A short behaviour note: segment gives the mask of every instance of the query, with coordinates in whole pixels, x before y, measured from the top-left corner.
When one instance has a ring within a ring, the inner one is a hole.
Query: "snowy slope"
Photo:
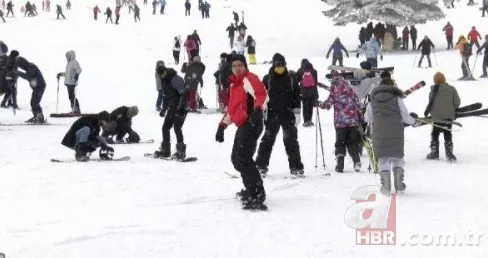
[[[0,126],[0,207],[0,251],[11,257],[47,257],[51,258],[102,257],[409,257],[488,257],[488,230],[486,188],[488,166],[485,161],[488,144],[483,137],[488,120],[480,118],[462,119],[463,128],[454,134],[454,149],[459,161],[450,165],[444,159],[431,163],[424,159],[429,144],[430,128],[406,129],[406,173],[407,193],[397,198],[397,229],[399,242],[406,241],[411,234],[450,235],[485,234],[480,247],[397,246],[393,247],[355,246],[354,231],[344,225],[344,212],[353,203],[349,198],[357,187],[379,183],[379,178],[365,171],[353,174],[351,160],[346,160],[346,173],[323,178],[314,169],[315,128],[298,128],[301,152],[308,178],[303,180],[283,179],[289,173],[283,145],[279,134],[270,165],[270,177],[265,181],[270,211],[265,213],[244,212],[232,195],[242,187],[239,179],[229,179],[223,171],[235,172],[229,159],[235,127],[226,130],[226,143],[217,144],[213,139],[220,115],[188,115],[184,130],[188,156],[198,156],[199,162],[188,164],[153,160],[142,157],[143,152],[153,152],[159,145],[162,121],[153,109],[156,96],[153,73],[156,60],[171,61],[172,38],[177,34],[186,35],[197,29],[203,41],[202,56],[207,67],[203,97],[208,107],[215,106],[213,71],[217,68],[219,53],[228,50],[225,29],[232,20],[231,10],[244,10],[249,31],[257,40],[258,60],[269,60],[277,50],[286,56],[289,67],[297,69],[302,57],[308,57],[323,76],[330,61],[324,58],[326,49],[338,35],[350,50],[357,44],[358,25],[336,27],[319,12],[324,9],[322,1],[305,1],[213,0],[210,20],[201,20],[200,16],[184,17],[183,1],[168,1],[165,16],[151,16],[151,6],[142,6],[141,23],[135,24],[124,8],[119,26],[104,23],[103,16],[95,23],[90,9],[95,1],[73,0],[73,10],[65,12],[67,21],[57,21],[52,13],[33,18],[10,18],[6,24],[0,24],[2,40],[40,67],[48,83],[42,104],[46,115],[56,111],[56,73],[65,69],[65,51],[75,49],[83,71],[78,92],[82,110],[89,113],[112,109],[120,105],[139,105],[140,113],[132,123],[143,139],[154,138],[157,143],[132,146],[116,146],[116,156],[131,155],[132,161],[121,163],[53,164],[48,161],[51,157],[72,158],[74,153],[58,144],[74,119],[49,119],[53,126]],[[467,33],[474,24],[482,34],[488,33],[488,27],[475,7],[462,7],[447,11],[448,17],[444,20],[418,26],[419,37],[428,33],[438,48],[436,68],[419,70],[412,67],[416,54],[386,54],[382,66],[395,65],[395,78],[400,88],[407,88],[420,80],[431,83],[433,74],[440,69],[458,90],[464,104],[480,101],[488,105],[486,81],[455,82],[461,76],[459,55],[455,52],[439,51],[446,47],[441,29],[448,19],[455,26],[455,33]],[[5,123],[21,123],[30,117],[30,89],[24,81],[18,81],[20,111],[14,116],[10,110],[0,110],[0,122]],[[331,112],[321,111],[327,170],[332,171],[334,165],[333,148],[335,137]],[[427,102],[428,89],[424,88],[406,99],[408,108],[421,114]],[[69,109],[65,87],[60,85],[60,112]],[[263,77],[270,67],[266,65],[257,65],[250,69]],[[360,61],[352,56],[344,62],[350,66],[358,66]],[[102,11],[116,1],[104,1],[98,5]],[[480,75],[481,55],[474,75]],[[363,165],[367,166],[367,157],[363,156]],[[328,95],[321,92],[322,99]]]

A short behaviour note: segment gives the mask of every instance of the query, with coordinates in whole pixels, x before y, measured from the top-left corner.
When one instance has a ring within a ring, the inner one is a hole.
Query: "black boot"
[[[445,142],[445,149],[446,157],[449,162],[453,162],[456,161],[456,157],[453,153],[453,145],[452,141],[448,141],[450,142]]]
[[[344,157],[345,156],[339,155],[337,156],[336,157],[336,162],[337,162],[336,164],[335,171],[341,173],[343,172],[344,168]]]
[[[432,141],[430,145],[431,151],[426,157],[427,159],[431,160],[435,160],[439,159],[439,142],[437,141]]]
[[[172,158],[178,160],[184,160],[186,157],[186,145],[183,143],[177,143],[176,146],[176,153],[173,154]]]
[[[168,142],[162,142],[159,150],[156,150],[154,153],[154,157],[157,158],[166,158],[171,156],[171,152],[170,143]]]
[[[255,187],[251,187],[247,189],[240,192],[241,194],[241,202],[243,206],[243,209],[255,209],[266,210],[268,206],[264,205],[265,198],[266,200],[266,194],[263,186],[263,182],[258,182]],[[239,192],[238,195],[239,197]]]
[[[80,143],[75,146],[75,159],[80,162],[84,162],[88,161],[91,154],[91,152],[95,151],[95,148],[94,148],[87,143]]]

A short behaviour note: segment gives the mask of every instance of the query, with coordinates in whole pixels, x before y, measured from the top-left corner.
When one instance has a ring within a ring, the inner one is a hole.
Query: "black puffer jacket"
[[[181,72],[185,74],[184,78],[186,87],[193,90],[197,90],[199,82],[203,88],[203,75],[205,71],[206,68],[204,64],[198,61],[194,61],[189,64],[185,63],[182,66]]]
[[[61,144],[69,148],[74,149],[76,142],[76,132],[87,125],[90,129],[91,133],[89,139],[93,140],[100,135],[101,127],[99,120],[99,116],[95,114],[96,115],[87,115],[80,118],[73,123],[71,127],[62,140]]]
[[[287,68],[284,73],[280,75],[274,72],[273,68],[271,68],[268,75],[264,76],[263,81],[268,93],[269,101],[267,105],[269,110],[282,110],[289,109],[300,108],[300,88],[298,84],[298,81],[295,76],[289,73]]]
[[[163,68],[157,70],[157,72],[161,78],[162,85],[164,94],[163,108],[166,110],[171,109],[175,109],[179,108],[184,109],[186,106],[186,89],[184,81],[177,73],[174,69],[170,68]]]

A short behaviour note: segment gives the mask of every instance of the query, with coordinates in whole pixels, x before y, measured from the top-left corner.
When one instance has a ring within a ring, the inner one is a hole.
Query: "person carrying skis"
[[[343,174],[344,166],[344,158],[346,154],[346,147],[353,161],[355,171],[359,172],[361,168],[361,162],[358,149],[359,141],[359,132],[358,128],[360,119],[360,110],[358,98],[352,89],[350,85],[338,71],[332,71],[332,77],[329,97],[324,101],[318,103],[318,106],[323,109],[329,109],[334,106],[334,123],[336,131],[335,153],[336,157],[336,164],[335,171]]]
[[[357,53],[356,57],[359,58],[360,53],[365,53],[365,54],[367,61],[371,63],[373,68],[377,68],[378,64],[377,56],[380,55],[380,60],[383,60],[383,55],[379,44],[377,39],[375,37],[371,37],[371,39],[363,45],[363,47],[359,49],[358,53]]]
[[[480,43],[479,45],[478,39],[481,39],[481,35],[480,34],[476,29],[474,26],[473,26],[471,30],[468,34],[468,36],[467,36],[470,43],[472,49],[473,44],[477,46],[477,49],[481,48],[480,47]]]
[[[226,28],[227,33],[228,31],[228,36],[230,43],[231,49],[233,48],[235,33],[235,32],[237,29],[232,22],[231,25]]]
[[[95,20],[97,20],[98,16],[98,13],[102,13],[101,12],[97,4],[93,9],[94,19]]]
[[[122,106],[110,112],[110,117],[106,124],[103,128],[102,136],[108,144],[119,143],[125,143],[123,142],[132,143],[140,143],[140,137],[132,128],[132,118],[136,116],[139,111],[137,106],[132,106],[128,107],[126,106]],[[124,137],[127,133],[129,138],[126,138],[124,142]],[[113,136],[117,136],[114,143]]]
[[[160,77],[164,94],[163,107],[160,113],[160,117],[165,117],[162,128],[162,142],[160,148],[154,152],[154,158],[170,158],[180,161],[186,158],[186,146],[183,135],[182,128],[186,118],[187,112],[186,108],[187,106],[187,91],[184,80],[179,76],[175,70],[171,68],[167,68],[163,65],[157,67],[157,72]],[[173,127],[177,140],[176,151],[171,157],[171,148],[170,141],[171,143],[170,131]]]
[[[418,49],[417,48],[417,30],[413,24],[410,28],[410,35],[412,43],[412,50]]]
[[[406,186],[404,182],[404,168],[405,164],[404,157],[404,124],[408,124],[416,127],[422,124],[415,120],[416,114],[409,115],[408,111],[402,99],[403,93],[387,75],[382,75],[383,78],[380,85],[371,91],[371,103],[367,106],[365,116],[365,121],[370,124],[373,149],[375,155],[378,159],[378,164],[380,173],[381,191],[384,195],[389,195],[391,191],[391,170],[393,170],[394,184],[396,192],[401,192],[405,190]]]
[[[259,137],[261,135],[263,127],[263,112],[266,108],[266,104],[268,99],[266,90],[264,85],[255,74],[248,71],[246,60],[243,55],[232,55],[230,60],[232,68],[229,105],[225,115],[220,122],[218,128],[215,138],[217,142],[224,143],[224,131],[232,122],[238,127],[235,135],[231,158],[234,168],[240,172],[244,187],[245,188],[236,194],[239,197],[244,209],[266,209],[265,203],[266,195],[262,179],[253,159]]]
[[[82,71],[78,61],[76,59],[76,55],[74,50],[69,50],[66,54],[67,63],[65,72],[61,72],[57,74],[58,83],[61,76],[65,77],[64,83],[67,88],[70,102],[73,114],[80,114],[80,107],[78,99],[76,97],[75,91],[78,84],[79,77]]]
[[[317,86],[318,78],[317,71],[309,61],[308,59],[302,59],[301,63],[301,67],[297,70],[297,79],[299,80],[301,93],[300,94],[302,102],[303,118],[304,121],[303,126],[305,127],[314,126],[314,123],[312,122],[313,110],[315,104],[318,98],[318,91]]]
[[[427,117],[430,113],[433,121],[454,121],[456,117],[455,110],[459,107],[461,102],[457,90],[452,86],[446,83],[445,77],[442,73],[438,72],[434,75],[434,84],[431,88],[429,96],[429,101],[423,116]],[[439,157],[439,136],[441,132],[444,136],[445,151],[447,159],[451,162],[456,161],[456,157],[453,153],[453,149],[452,134],[450,130],[453,125],[449,123],[435,122],[432,128],[430,147],[432,151],[425,157],[430,160],[437,160]],[[447,128],[445,129],[439,127],[441,127]]]
[[[458,42],[456,44],[455,49],[459,49],[462,61],[461,65],[463,76],[458,80],[472,80],[473,78],[472,73],[469,66],[469,59],[472,54],[472,46],[466,39],[462,34],[459,38]]]
[[[177,65],[179,64],[181,48],[181,35],[177,35],[174,39],[173,44],[173,55],[176,66]]]
[[[85,162],[89,160],[92,152],[96,151],[96,149],[100,147],[99,156],[101,159],[108,160],[112,159],[114,154],[114,149],[107,145],[104,138],[100,136],[101,127],[105,126],[110,117],[109,113],[107,111],[103,111],[97,114],[83,116],[76,120],[64,137],[61,144],[71,149],[75,150],[75,159],[80,162]]]
[[[56,10],[57,18],[55,19],[59,19],[60,15],[61,17],[62,15],[63,19],[66,19],[62,11],[62,7],[58,4],[56,6]]]
[[[300,97],[300,89],[297,78],[286,67],[286,61],[283,55],[276,53],[272,59],[272,66],[267,75],[262,79],[268,93],[269,100],[267,107],[265,122],[265,132],[260,143],[256,160],[256,164],[260,173],[264,177],[267,175],[269,162],[275,141],[281,127],[283,131],[283,140],[288,158],[289,169],[292,176],[302,177],[304,172],[300,154],[300,149],[297,137],[297,129],[296,125],[300,123],[301,108]]]
[[[254,65],[256,64],[256,43],[254,39],[253,39],[251,35],[248,35],[245,46],[246,46],[248,50],[248,54],[249,64]]]
[[[327,60],[328,59],[331,51],[333,50],[332,62],[332,66],[333,64],[335,66],[337,61],[339,61],[339,66],[343,67],[343,56],[342,51],[344,51],[345,52],[347,57],[349,58],[349,55],[347,50],[343,45],[338,37],[334,40],[334,41],[332,45],[330,47],[326,55]]]
[[[156,63],[155,75],[156,83],[156,88],[158,92],[158,94],[156,102],[156,111],[160,112],[162,109],[163,105],[164,95],[163,88],[160,76],[158,73],[158,69],[163,69],[164,67],[165,66],[163,61],[159,60]]]
[[[187,91],[187,100],[190,112],[197,112],[197,97],[199,100],[198,91],[198,87],[199,83],[203,88],[203,75],[205,71],[205,65],[201,61],[200,56],[195,56],[192,61],[188,63],[184,62],[180,71],[185,74],[184,78]]]
[[[39,69],[35,64],[28,62],[25,58],[21,57],[17,57],[16,62],[19,68],[23,69],[26,72],[17,71],[17,74],[22,78],[28,81],[30,86],[32,90],[31,101],[31,105],[33,117],[26,121],[28,123],[33,123],[40,124],[45,122],[44,116],[40,104],[42,97],[46,87],[46,83],[44,79],[42,74]]]
[[[482,67],[483,73],[484,74],[479,77],[482,78],[487,78],[488,76],[487,70],[488,64],[488,35],[485,35],[485,41],[483,45],[477,50],[477,54],[480,55],[484,48],[485,51],[484,54]]]
[[[106,21],[107,24],[109,19],[111,22],[112,23],[113,23],[112,16],[112,11],[109,6],[108,8],[107,6],[107,8],[104,14],[107,16]]]
[[[443,29],[443,31],[445,31],[446,38],[447,44],[447,50],[449,50],[453,48],[453,33],[454,29],[450,22],[447,22],[446,26]]]
[[[424,36],[424,39],[420,42],[418,47],[417,50],[421,50],[421,57],[419,61],[418,66],[420,69],[424,56],[427,56],[428,63],[430,68],[432,67],[431,62],[430,56],[431,50],[435,48],[434,44],[432,42],[428,37],[429,36]]]

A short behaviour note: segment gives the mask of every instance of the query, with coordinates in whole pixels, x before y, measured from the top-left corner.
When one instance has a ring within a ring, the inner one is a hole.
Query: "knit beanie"
[[[286,61],[284,56],[279,53],[275,53],[272,58],[272,63],[273,67],[280,66],[286,67]]]
[[[246,68],[247,68],[247,62],[245,56],[241,54],[234,54],[236,55],[232,55],[230,59],[231,63],[231,64],[235,61],[239,61],[243,62]]]
[[[130,119],[131,118],[137,115],[139,111],[137,106],[130,106],[132,107],[128,107],[127,111],[127,115]]]
[[[444,74],[440,73],[442,72],[438,72],[434,75],[433,80],[434,78],[434,83],[437,85],[444,84],[446,82],[446,78],[445,78]]]

